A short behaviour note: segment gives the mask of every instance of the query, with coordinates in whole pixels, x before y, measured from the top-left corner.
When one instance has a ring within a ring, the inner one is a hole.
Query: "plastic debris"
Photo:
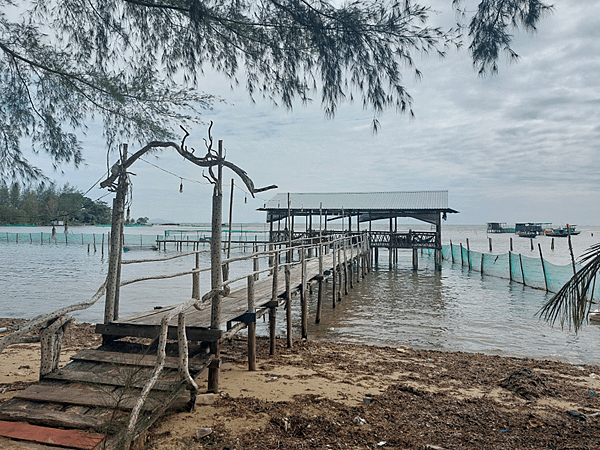
[[[596,396],[596,393],[592,390],[590,390],[589,393],[590,396]]]
[[[597,378],[597,375],[595,373],[591,373],[589,376],[591,378],[595,378],[593,379]]]
[[[365,419],[361,418],[360,416],[356,416],[353,421],[355,424],[361,426],[366,424],[367,423]]]
[[[279,378],[276,376],[271,376],[273,377],[269,377],[264,381],[267,382],[272,382],[277,380]]]
[[[195,435],[196,439],[200,439],[209,435],[212,434],[212,428],[198,428]]]
[[[572,416],[578,418],[582,420],[587,420],[587,417],[583,414],[577,411],[572,410],[568,410],[567,413]]]
[[[380,447],[385,445],[386,443],[386,441],[381,441],[377,443],[377,446],[381,446]]]

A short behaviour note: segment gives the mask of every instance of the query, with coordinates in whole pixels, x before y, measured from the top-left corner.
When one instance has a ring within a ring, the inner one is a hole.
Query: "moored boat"
[[[538,234],[534,231],[519,231],[516,233],[519,237],[530,238],[535,238],[537,235]]]
[[[571,234],[571,236],[580,234],[582,232],[576,230],[574,225],[567,224],[565,227],[559,227],[547,229],[544,232],[546,236],[557,237],[566,237]]]

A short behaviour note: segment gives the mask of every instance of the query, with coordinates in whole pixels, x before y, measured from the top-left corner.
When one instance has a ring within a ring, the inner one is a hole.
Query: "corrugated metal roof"
[[[330,210],[356,210],[365,211],[388,210],[446,210],[450,212],[456,212],[448,208],[448,191],[404,191],[402,192],[379,192],[357,193],[290,193],[290,208],[296,210],[319,210],[319,208]],[[287,210],[288,193],[280,193],[267,202],[261,210]]]

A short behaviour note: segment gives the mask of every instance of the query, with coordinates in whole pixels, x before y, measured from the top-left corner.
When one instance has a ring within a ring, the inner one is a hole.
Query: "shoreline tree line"
[[[111,209],[106,202],[99,200],[95,201],[83,195],[83,193],[67,183],[60,188],[54,183],[46,183],[42,182],[38,184],[24,185],[14,182],[10,186],[5,183],[0,184],[0,225],[35,225],[48,226],[60,221],[73,225],[98,225],[111,223]]]

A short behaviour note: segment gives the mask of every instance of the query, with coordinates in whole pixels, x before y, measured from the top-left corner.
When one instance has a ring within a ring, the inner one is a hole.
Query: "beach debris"
[[[201,427],[196,430],[195,437],[197,439],[201,439],[212,434],[213,431],[212,428],[206,427]]]
[[[504,379],[500,382],[500,386],[512,392],[516,395],[525,399],[530,400],[544,396],[550,396],[554,397],[555,393],[551,389],[547,387],[544,379],[540,376],[525,368],[520,368],[514,372],[508,377]]]
[[[360,416],[356,416],[353,421],[356,425],[361,426],[366,424],[367,423],[365,419],[361,418]]]
[[[287,432],[289,427],[289,420],[288,418],[284,418],[283,420],[284,426],[285,431]]]
[[[385,445],[386,443],[386,441],[381,441],[377,443],[378,444],[376,445],[380,447]]]
[[[428,444],[424,447],[428,450],[445,450],[444,448],[439,446]]]
[[[363,404],[365,405],[369,405],[372,401],[372,395],[373,394],[367,393],[363,399]]]
[[[589,377],[594,379],[598,377],[597,376],[595,373],[591,373],[589,376]]]
[[[272,377],[267,377],[265,381],[266,382],[272,382],[277,380],[279,378],[276,376],[270,376]]]
[[[583,414],[577,411],[573,410],[568,410],[567,413],[572,416],[578,418],[582,420],[587,420],[587,417]]]
[[[589,393],[590,396],[596,396],[596,393],[592,390],[590,390]]]

